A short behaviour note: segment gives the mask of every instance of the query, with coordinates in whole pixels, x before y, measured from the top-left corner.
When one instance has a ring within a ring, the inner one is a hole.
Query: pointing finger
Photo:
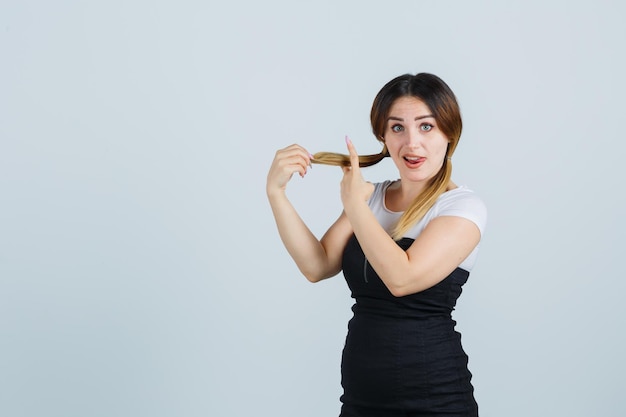
[[[350,165],[352,169],[357,170],[359,169],[359,159],[358,154],[352,142],[347,135],[345,138],[350,158]]]

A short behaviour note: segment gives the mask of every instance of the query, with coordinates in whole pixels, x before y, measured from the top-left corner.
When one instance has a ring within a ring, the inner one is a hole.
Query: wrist
[[[366,201],[358,199],[354,199],[350,200],[347,200],[343,202],[344,210],[346,213],[348,215],[359,212],[361,210],[367,209],[368,205]]]
[[[283,199],[281,198],[286,198],[286,194],[285,189],[281,188],[274,188],[266,187],[266,194],[270,202],[276,200]]]

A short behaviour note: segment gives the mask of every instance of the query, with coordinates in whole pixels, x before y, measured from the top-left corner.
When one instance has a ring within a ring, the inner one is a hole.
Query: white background
[[[470,363],[481,416],[623,416],[626,365],[623,250],[625,200],[623,186],[626,8],[619,1],[331,1],[299,2],[277,1],[1,1],[0,14],[0,416],[34,416],[331,416],[339,414],[340,356],[352,303],[342,276],[311,286],[298,272],[279,240],[265,196],[265,177],[275,151],[296,141],[312,151],[344,151],[344,135],[350,135],[361,154],[380,151],[369,129],[369,109],[374,96],[386,81],[402,73],[431,72],[443,78],[459,96],[465,129],[454,159],[454,180],[475,190],[487,203],[490,216],[479,259],[454,313]],[[320,236],[340,213],[339,168],[317,166],[303,179],[293,178],[288,193],[313,231]],[[364,172],[370,182],[396,176],[392,162],[388,160]]]

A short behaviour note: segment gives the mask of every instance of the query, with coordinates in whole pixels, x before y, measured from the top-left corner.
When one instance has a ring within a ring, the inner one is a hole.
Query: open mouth
[[[422,163],[427,158],[415,156],[404,156],[403,158],[408,165],[411,166],[416,166]]]

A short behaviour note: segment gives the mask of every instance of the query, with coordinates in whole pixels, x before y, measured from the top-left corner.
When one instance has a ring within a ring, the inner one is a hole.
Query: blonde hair
[[[402,215],[392,232],[392,236],[394,240],[398,240],[402,238],[404,234],[410,230],[428,211],[435,203],[441,194],[446,191],[451,178],[452,166],[451,161],[446,157],[442,167],[435,177],[431,179],[430,183],[413,201],[409,207]]]
[[[392,232],[392,238],[399,241],[433,206],[441,194],[447,191],[451,178],[452,170],[451,157],[458,144],[462,129],[462,121],[459,107],[455,95],[446,83],[437,76],[426,73],[420,73],[415,75],[407,74],[395,78],[387,83],[379,92],[374,100],[370,115],[370,119],[373,132],[376,138],[383,143],[383,149],[380,154],[359,156],[359,166],[364,167],[373,165],[390,155],[384,143],[384,135],[390,110],[395,100],[401,97],[415,97],[422,101],[428,106],[437,122],[439,128],[449,141],[441,169],[429,182],[425,189],[416,197],[398,221]],[[349,155],[325,152],[314,154],[312,162],[316,163],[340,166],[350,166]]]
[[[330,152],[319,152],[313,155],[312,163],[337,166],[350,166],[351,164],[349,155]],[[383,148],[381,152],[377,154],[363,155],[359,155],[359,167],[367,167],[376,164],[389,155],[386,145],[383,145]]]

